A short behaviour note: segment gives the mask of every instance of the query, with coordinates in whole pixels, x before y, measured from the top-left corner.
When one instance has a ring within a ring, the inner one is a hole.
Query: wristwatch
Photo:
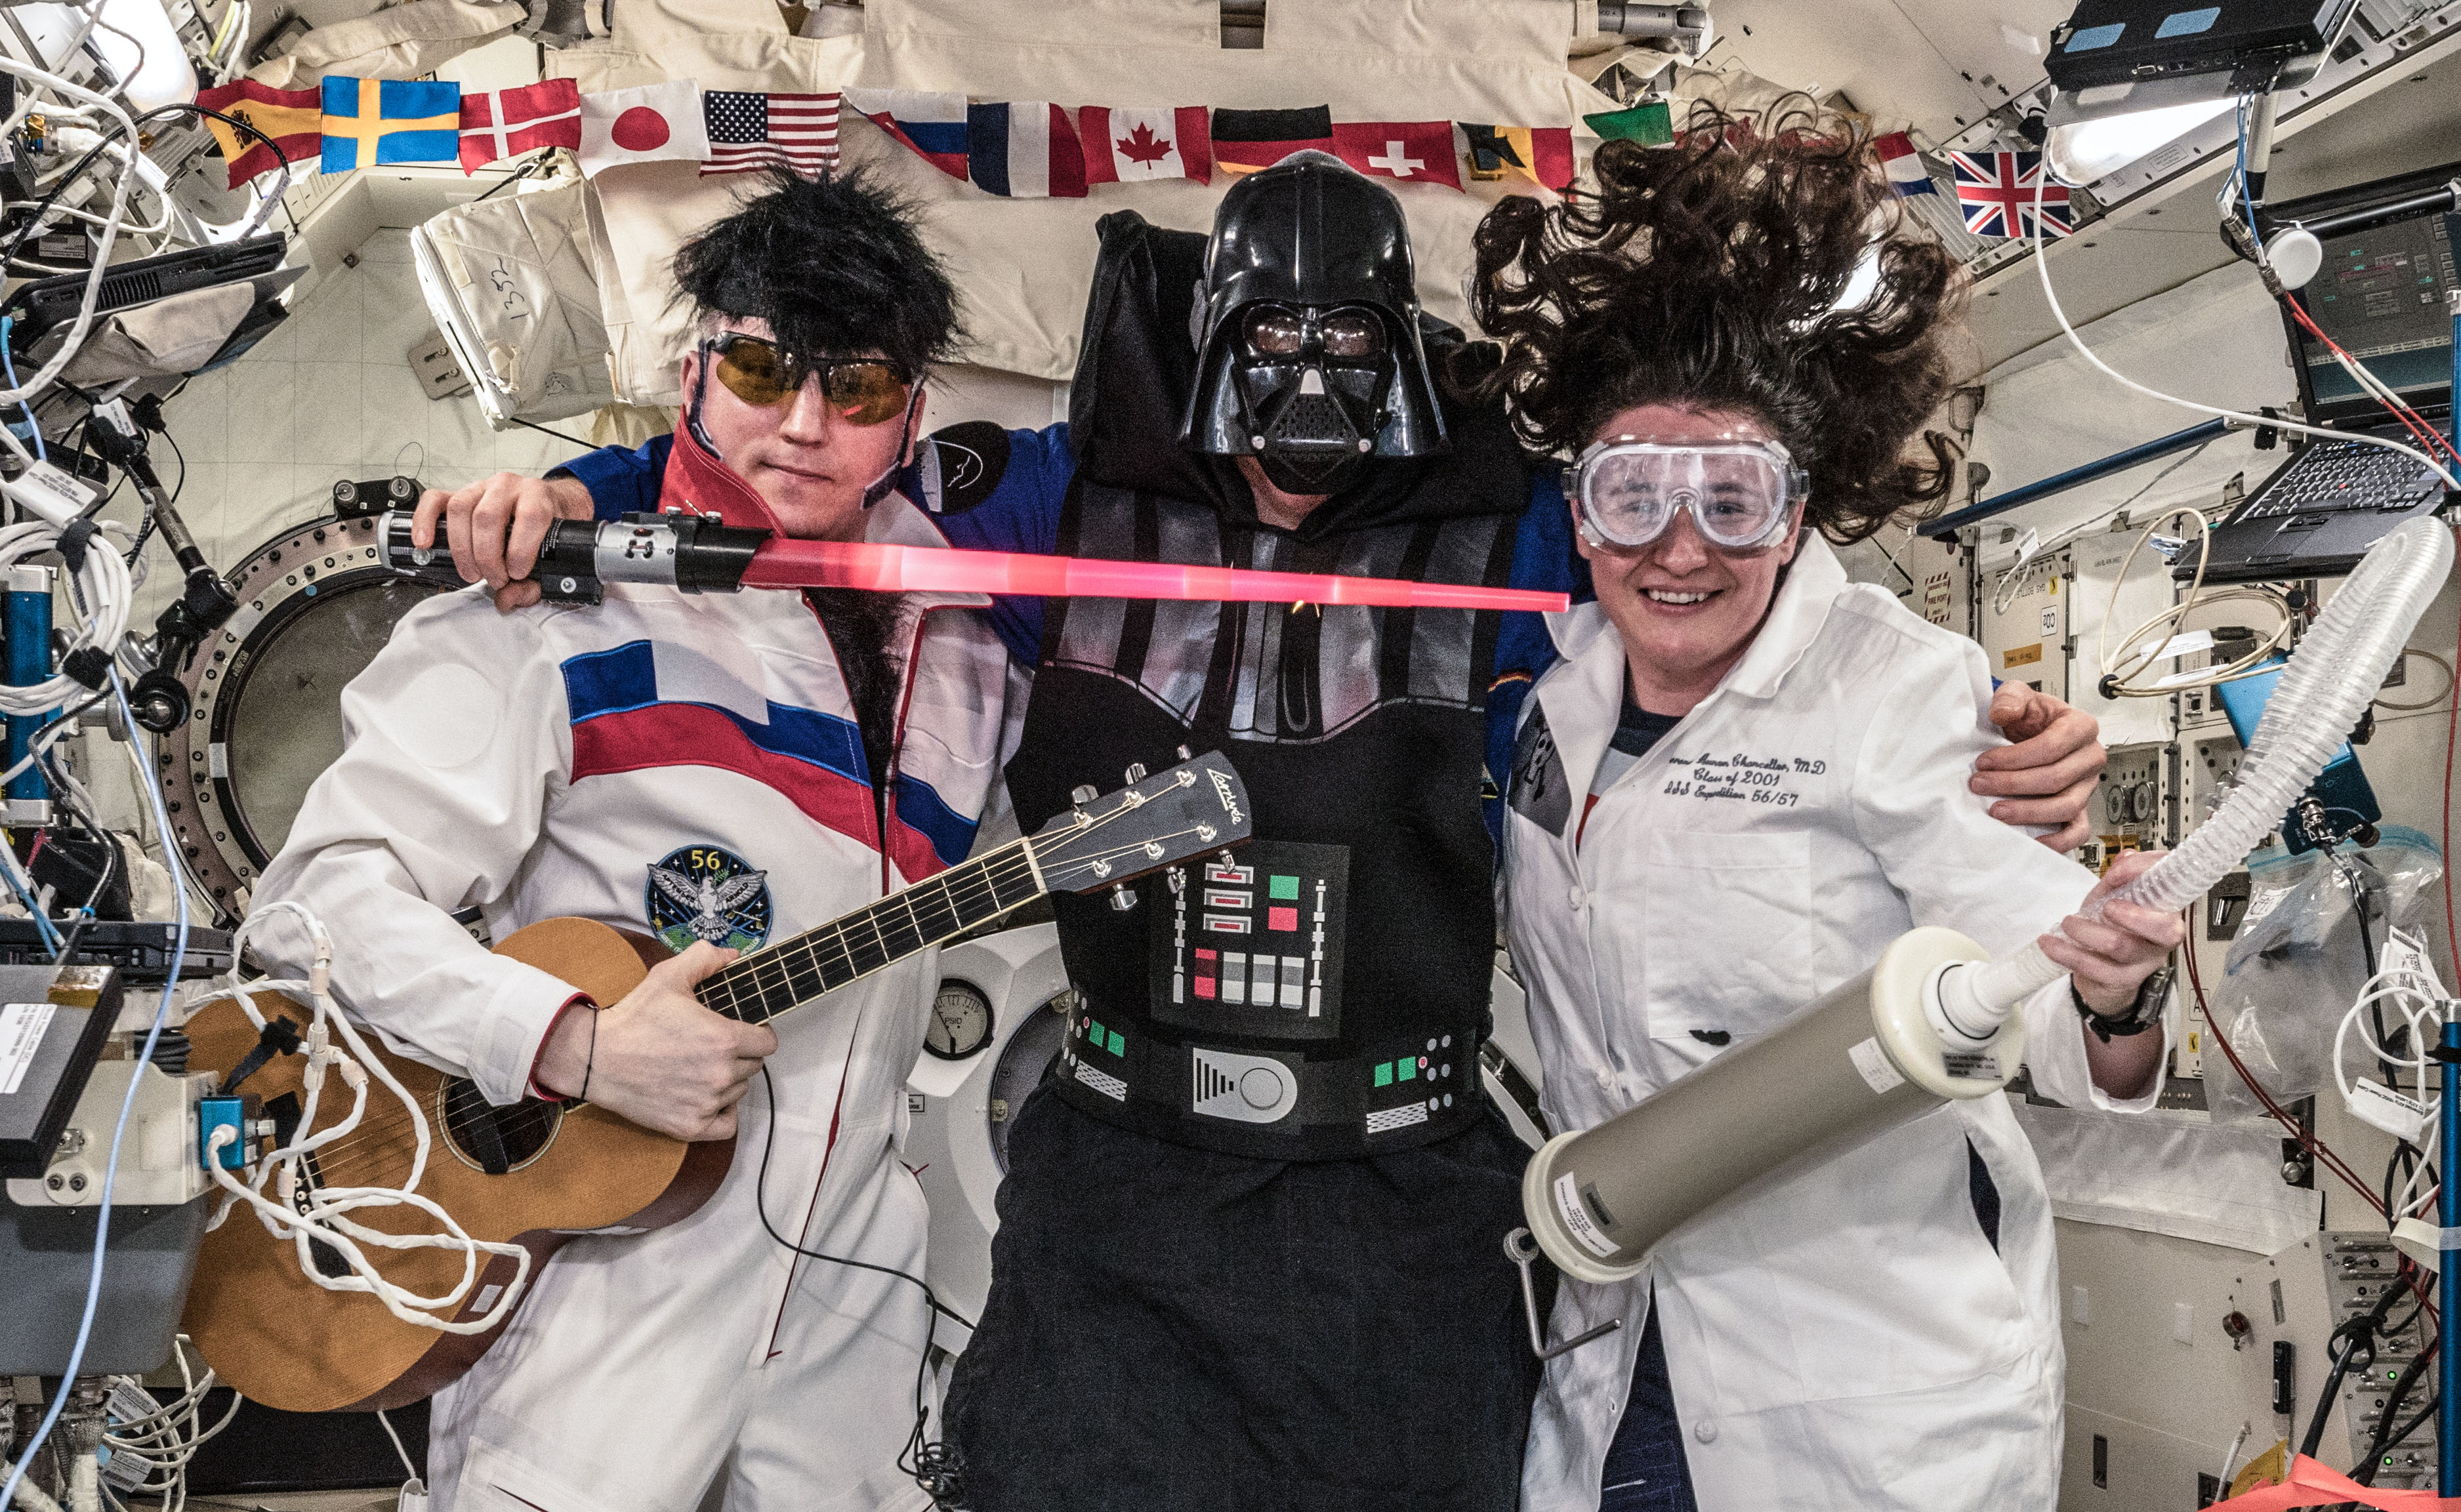
[[[2141,984],[2134,1001],[2117,1015],[2105,1015],[2088,1005],[2070,981],[2071,1000],[2089,1030],[2105,1044],[2116,1037],[2130,1037],[2158,1025],[2173,974],[2167,966],[2151,974]]]

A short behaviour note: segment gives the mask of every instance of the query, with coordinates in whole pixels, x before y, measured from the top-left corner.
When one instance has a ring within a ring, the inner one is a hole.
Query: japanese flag
[[[1208,111],[1205,107],[1129,109],[1089,106],[1079,109],[1079,129],[1088,183],[1185,178],[1209,183],[1212,159]]]
[[[689,79],[581,96],[582,137],[579,159],[584,174],[592,175],[616,164],[672,160],[701,161],[709,157],[710,150],[699,88]]]

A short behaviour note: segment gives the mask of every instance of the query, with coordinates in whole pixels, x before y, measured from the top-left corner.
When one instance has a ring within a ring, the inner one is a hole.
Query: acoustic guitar
[[[747,1023],[761,1024],[860,978],[985,925],[1051,891],[1095,892],[1250,838],[1252,807],[1236,772],[1218,752],[1185,762],[1101,799],[1082,787],[1076,805],[1038,831],[818,927],[738,957],[695,989],[706,1008]],[[479,1240],[518,1243],[531,1254],[531,1278],[573,1233],[640,1233],[687,1217],[715,1192],[733,1159],[733,1140],[686,1142],[650,1132],[596,1106],[534,1100],[491,1107],[472,1083],[388,1053],[370,1045],[425,1109],[434,1142],[419,1188]],[[182,1323],[206,1363],[244,1396],[287,1412],[362,1411],[400,1406],[430,1395],[472,1366],[503,1330],[455,1335],[397,1320],[373,1295],[321,1288],[302,1269],[294,1242],[276,1240],[243,1207],[204,1239]],[[303,1102],[305,1056],[262,1034],[234,1000],[224,998],[187,1020],[193,1066],[217,1071],[224,1090],[256,1097],[280,1144],[293,1141]],[[587,919],[547,919],[508,935],[496,951],[545,969],[604,1005],[625,997],[669,951],[658,941]],[[399,1100],[372,1088],[365,1123],[303,1164],[314,1185],[397,1187],[408,1176],[415,1136]],[[385,1278],[417,1294],[442,1295],[461,1277],[460,1253],[430,1248],[374,1251]],[[514,1262],[494,1257],[456,1320],[481,1316],[515,1277]],[[432,1222],[409,1206],[359,1211],[356,1221],[393,1232],[433,1231]],[[286,997],[261,992],[255,1001],[269,1024],[307,1016]],[[315,1127],[339,1122],[351,1103],[329,1084]],[[348,1274],[338,1252],[315,1242],[310,1254],[328,1276]]]

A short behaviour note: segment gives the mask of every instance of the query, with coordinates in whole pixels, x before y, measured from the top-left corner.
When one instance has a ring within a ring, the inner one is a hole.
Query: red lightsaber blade
[[[774,588],[844,587],[893,592],[974,592],[1025,596],[1297,603],[1404,607],[1430,607],[1555,612],[1570,607],[1566,593],[1325,574],[1298,573],[877,543],[773,539],[759,544],[740,579],[743,586]]]

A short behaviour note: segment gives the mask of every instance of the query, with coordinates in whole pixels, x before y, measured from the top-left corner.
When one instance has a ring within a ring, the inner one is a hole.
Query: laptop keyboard
[[[2413,459],[2382,447],[2350,441],[2328,441],[2309,446],[2293,468],[2237,517],[2239,522],[2370,510],[2406,512],[2440,496],[2442,481]]]

